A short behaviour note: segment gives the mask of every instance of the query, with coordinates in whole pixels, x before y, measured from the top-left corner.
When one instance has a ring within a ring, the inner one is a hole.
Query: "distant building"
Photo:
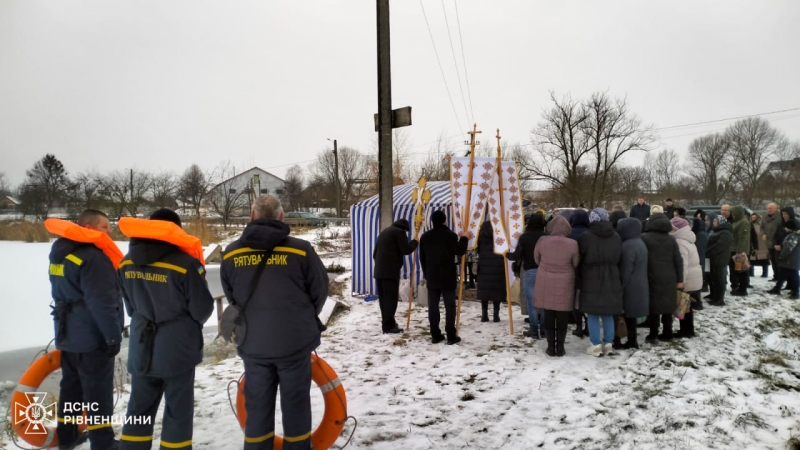
[[[263,194],[269,194],[278,196],[282,195],[285,185],[284,180],[258,167],[254,167],[225,180],[210,189],[213,190],[224,187],[232,192],[246,192],[250,198]]]
[[[0,198],[0,210],[16,210],[20,206],[21,202],[17,198],[10,196],[4,196]]]

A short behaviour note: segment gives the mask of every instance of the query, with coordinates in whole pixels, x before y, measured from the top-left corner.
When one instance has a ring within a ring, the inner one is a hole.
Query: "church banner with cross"
[[[521,193],[519,179],[514,161],[502,161],[501,166],[493,178],[491,186],[488,192],[488,207],[489,219],[492,223],[494,234],[494,253],[499,254],[505,254],[515,249],[524,230],[524,217],[521,199]]]
[[[475,157],[471,173],[469,167],[470,157],[453,157],[450,162],[451,166],[451,195],[453,207],[453,217],[456,234],[466,230],[469,237],[469,248],[474,249],[477,245],[478,232],[484,216],[491,186],[496,173],[497,158],[483,157]]]

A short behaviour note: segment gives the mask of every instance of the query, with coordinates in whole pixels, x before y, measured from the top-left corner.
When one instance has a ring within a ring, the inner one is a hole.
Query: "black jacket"
[[[625,211],[617,210],[616,211],[612,211],[609,216],[609,220],[613,227],[615,231],[617,228],[617,223],[621,220],[627,218]]]
[[[578,273],[581,283],[579,306],[580,311],[586,314],[597,315],[617,315],[623,313],[623,292],[619,268],[622,256],[622,242],[620,236],[615,232],[611,223],[606,221],[590,223],[588,231],[581,235],[578,241],[580,253],[580,263],[578,269]]]
[[[663,209],[664,213],[670,221],[674,216],[674,210],[678,208],[673,204],[673,206],[664,206]]]
[[[577,241],[580,236],[588,230],[589,222],[589,214],[584,210],[574,210],[569,220],[572,230],[569,237]]]
[[[455,290],[457,286],[457,278],[455,258],[465,255],[468,243],[468,237],[460,238],[445,225],[435,226],[420,237],[420,262],[426,281],[427,289]]]
[[[534,259],[534,250],[540,237],[545,236],[545,230],[546,222],[544,218],[541,214],[533,214],[528,221],[525,232],[520,238],[515,251],[507,254],[507,258],[512,261],[517,261],[522,260],[522,268],[524,271],[539,268]]]
[[[399,219],[379,234],[374,248],[373,259],[375,260],[373,278],[378,279],[390,279],[399,280],[401,271],[403,264],[403,256],[411,254],[416,248],[419,243],[415,240],[408,241],[408,237],[409,225],[407,219]]]
[[[704,221],[698,218],[693,218],[691,222],[692,224],[692,230],[696,237],[695,245],[700,259],[701,268],[705,269],[706,250],[708,245],[709,236],[705,226]]]
[[[650,303],[649,310],[651,314],[673,314],[676,308],[677,283],[683,282],[683,261],[678,244],[673,236],[669,234],[672,229],[671,224],[666,215],[658,213],[651,216],[646,225],[646,231],[641,237],[648,250],[648,276]]]
[[[706,248],[705,257],[710,259],[711,266],[727,266],[731,257],[731,250],[733,241],[732,226],[726,222],[725,224],[715,227],[710,235],[708,239],[708,243]]]
[[[778,227],[775,234],[774,241],[774,245],[782,245],[783,242],[788,233],[786,232],[785,227],[785,222],[782,218],[782,213],[781,215],[781,223]],[[796,214],[794,208],[789,206],[781,209],[781,213],[785,212],[789,215],[790,219],[794,221],[800,225],[800,223],[796,217]]]
[[[493,243],[494,239],[491,223],[487,221],[482,224],[479,232],[478,245],[479,260],[478,265],[477,297],[479,300],[494,301],[506,301],[505,257],[494,253],[494,247]]]
[[[208,289],[203,266],[197,259],[183,252],[173,245],[162,241],[141,239],[131,239],[129,251],[119,268],[119,275],[122,285],[126,309],[131,319],[128,364],[129,374],[167,377],[190,371],[203,360],[203,344],[202,327],[214,310],[214,300]]]
[[[646,204],[640,205],[637,203],[631,207],[630,216],[632,218],[636,218],[644,222],[650,217],[650,206]]]
[[[229,302],[242,308],[247,324],[247,332],[244,342],[238,348],[240,357],[268,361],[276,361],[296,358],[304,354],[309,355],[320,343],[320,331],[317,316],[321,311],[328,294],[328,275],[324,265],[309,242],[289,236],[290,231],[287,225],[277,220],[257,220],[247,225],[241,237],[226,248],[221,266],[221,279],[224,292]],[[252,296],[250,295],[258,262],[266,252],[268,258]]]
[[[49,257],[50,264],[49,268],[52,297],[55,304],[53,314],[57,349],[79,353],[114,347],[120,344],[124,318],[122,307],[122,298],[116,273],[113,263],[101,250],[92,244],[80,243],[64,238],[60,238],[53,243]]]

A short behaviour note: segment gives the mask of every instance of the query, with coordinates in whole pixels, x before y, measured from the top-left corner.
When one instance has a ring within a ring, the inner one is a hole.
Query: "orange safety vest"
[[[199,238],[189,235],[179,226],[169,221],[141,219],[129,217],[124,217],[119,220],[118,224],[122,233],[131,238],[153,239],[170,243],[177,246],[182,251],[195,258],[204,266],[205,266],[202,244]]]
[[[44,221],[44,225],[49,232],[58,236],[74,241],[84,243],[91,243],[101,250],[111,261],[115,269],[118,267],[124,256],[117,246],[113,241],[106,233],[89,229],[68,221],[60,219],[51,218]]]

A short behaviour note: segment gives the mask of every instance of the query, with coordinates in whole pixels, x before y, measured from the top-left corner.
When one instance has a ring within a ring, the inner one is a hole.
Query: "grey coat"
[[[608,315],[620,315],[623,310],[623,295],[619,269],[621,258],[621,240],[619,235],[615,232],[611,223],[606,221],[591,223],[587,232],[581,235],[578,241],[580,254],[579,273],[581,284],[579,310],[586,314],[603,316]]]
[[[643,317],[649,315],[649,290],[647,274],[648,250],[641,237],[642,222],[634,217],[618,221],[617,231],[622,240],[622,258],[620,266],[620,273],[623,289],[623,300],[625,316],[629,318]]]

